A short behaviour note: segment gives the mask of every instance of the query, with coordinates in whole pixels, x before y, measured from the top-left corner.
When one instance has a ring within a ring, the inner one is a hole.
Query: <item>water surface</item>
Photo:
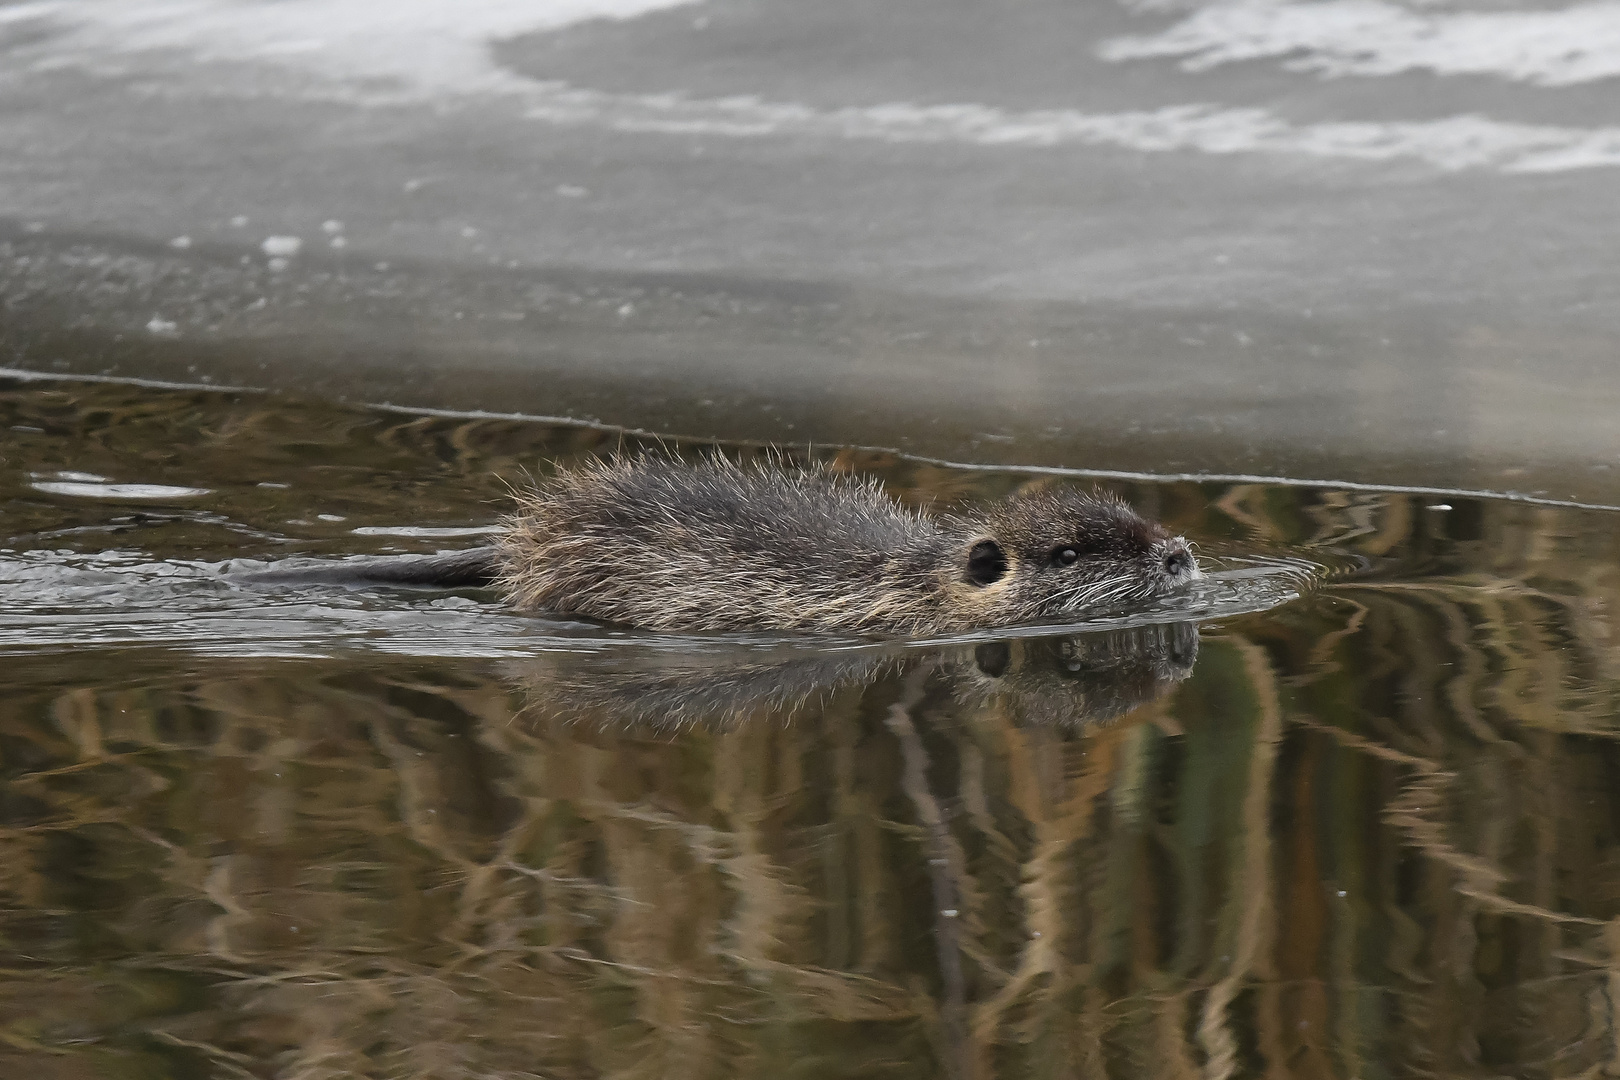
[[[1615,733],[1620,716],[1620,522],[1611,511],[1515,500],[1253,483],[1133,480],[1108,485],[1199,543],[1212,578],[1196,595],[1075,625],[940,641],[662,636],[506,611],[487,593],[246,586],[230,573],[259,559],[447,549],[474,543],[505,509],[509,486],[578,457],[642,445],[633,435],[586,425],[420,414],[214,389],[17,379],[0,382],[0,951],[0,1061],[8,1075],[336,1077],[1199,1076],[1597,1075],[1620,1064],[1610,985],[1620,973],[1620,810]],[[997,496],[1029,482],[1093,482],[951,466],[872,451],[825,450],[817,458],[880,478],[905,502],[943,508]]]

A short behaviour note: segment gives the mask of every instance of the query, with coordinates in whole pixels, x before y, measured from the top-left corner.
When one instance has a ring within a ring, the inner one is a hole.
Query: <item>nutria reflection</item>
[[[853,649],[845,652],[726,652],[706,654],[658,652],[630,657],[542,657],[509,666],[509,674],[526,696],[526,718],[604,728],[725,729],[752,723],[787,723],[813,714],[841,694],[857,694],[882,680],[922,670],[945,690],[940,700],[973,707],[1003,707],[1020,723],[1080,727],[1112,721],[1169,691],[1191,673],[1199,649],[1196,625],[1177,623],[1057,637],[1032,637],[944,647],[934,650]]]
[[[699,726],[721,730],[753,722],[787,723],[821,706],[841,689],[864,687],[903,662],[892,654],[877,650],[842,654],[776,655],[661,653],[631,657],[544,656],[507,665],[509,674],[525,695],[524,717],[600,728],[637,727],[676,729]]]

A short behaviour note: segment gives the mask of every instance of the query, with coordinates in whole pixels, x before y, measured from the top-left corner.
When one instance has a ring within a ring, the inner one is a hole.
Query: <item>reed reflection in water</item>
[[[188,1062],[210,1075],[959,1075],[1352,1075],[1373,1070],[1468,1072],[1499,1061],[1526,1075],[1571,1075],[1615,1060],[1609,996],[1620,872],[1614,833],[1612,696],[1575,690],[1548,650],[1537,673],[1466,659],[1528,650],[1552,628],[1470,620],[1455,593],[1360,587],[1206,634],[1201,651],[1185,624],[1090,636],[965,645],[930,653],[719,664],[541,666],[217,661],[204,666],[155,656],[117,685],[14,693],[2,707],[8,807],[0,874],[9,909],[5,1032],[15,1068],[59,1055],[121,1076]],[[87,682],[79,661],[57,656],[34,667],[40,683]]]

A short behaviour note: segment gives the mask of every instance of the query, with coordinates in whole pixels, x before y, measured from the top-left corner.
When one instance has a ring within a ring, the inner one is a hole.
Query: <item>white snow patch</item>
[[[108,478],[97,474],[78,471],[64,470],[47,474],[31,473],[31,479],[96,483],[102,483],[107,482]]]
[[[358,527],[351,530],[352,534],[360,536],[384,536],[434,539],[470,537],[499,534],[505,530],[500,526],[492,525],[473,527],[373,526]]]
[[[1329,76],[1384,76],[1419,70],[1443,76],[1468,75],[1489,76],[1541,86],[1566,86],[1620,76],[1620,1],[1600,0],[1555,10],[1457,11],[1415,11],[1381,0],[1217,0],[1158,34],[1122,37],[1103,42],[1097,53],[1108,61],[1179,57],[1182,68],[1196,72],[1235,62],[1280,59],[1286,69]]]
[[[692,0],[411,0],[51,0],[0,8],[14,19],[46,19],[57,33],[12,48],[33,69],[74,64],[92,70],[168,68],[171,56],[226,65],[206,92],[261,94],[366,106],[500,97],[537,122],[618,131],[742,138],[781,136],[1018,148],[1100,145],[1147,152],[1268,153],[1374,162],[1415,162],[1438,168],[1539,172],[1620,166],[1620,126],[1582,127],[1517,123],[1468,114],[1423,121],[1291,123],[1264,109],[1195,104],[1101,113],[1062,108],[1016,111],[980,104],[915,105],[901,101],[831,109],[746,95],[706,99],[677,94],[617,94],[528,79],[495,64],[489,47],[498,40],[596,18],[629,18]],[[1101,47],[1108,60],[1169,56],[1196,70],[1245,59],[1279,58],[1291,67],[1330,75],[1389,74],[1412,70],[1493,75],[1539,85],[1566,85],[1620,74],[1620,0],[1599,0],[1552,11],[1413,11],[1382,0],[1214,0],[1158,35],[1112,39]],[[553,190],[563,198],[586,197],[586,189],[564,183]],[[434,181],[423,176],[404,182],[408,192]],[[275,270],[289,257],[267,251]],[[342,235],[327,229],[335,248]]]
[[[595,18],[625,19],[694,0],[399,0],[82,0],[56,0],[0,9],[0,21],[47,20],[66,32],[44,46],[42,66],[83,63],[101,67],[107,59],[177,51],[197,61],[235,63],[259,61],[346,81],[380,81],[431,94],[502,89],[521,79],[500,69],[490,56],[490,44],[501,39],[563,27]]]
[[[301,238],[295,236],[275,235],[266,238],[261,245],[261,249],[267,256],[284,258],[294,256],[301,250],[302,244]]]
[[[45,481],[31,483],[32,488],[43,493],[85,498],[131,500],[159,500],[195,497],[210,494],[210,489],[147,484],[119,484]]]
[[[1429,121],[1289,123],[1259,108],[1225,108],[1202,104],[1110,113],[1089,113],[1067,109],[1011,111],[975,104],[925,106],[903,103],[821,110],[801,104],[769,102],[752,97],[696,99],[673,94],[620,95],[544,83],[531,97],[530,119],[561,125],[597,126],[622,131],[677,133],[739,138],[792,135],[905,143],[952,143],[996,147],[1053,148],[1082,145],[1106,145],[1147,152],[1194,151],[1215,154],[1264,152],[1367,161],[1414,161],[1447,170],[1493,168],[1511,172],[1549,172],[1620,164],[1620,127],[1584,128],[1514,123],[1467,115]]]

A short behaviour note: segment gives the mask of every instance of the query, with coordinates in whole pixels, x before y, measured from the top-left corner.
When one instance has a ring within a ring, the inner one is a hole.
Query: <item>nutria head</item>
[[[1202,576],[1186,541],[1138,514],[1116,496],[1048,487],[1018,494],[993,507],[972,523],[971,535],[957,552],[958,579],[947,587],[950,598],[973,612],[980,625],[1001,625],[1068,616],[1161,595]]]

